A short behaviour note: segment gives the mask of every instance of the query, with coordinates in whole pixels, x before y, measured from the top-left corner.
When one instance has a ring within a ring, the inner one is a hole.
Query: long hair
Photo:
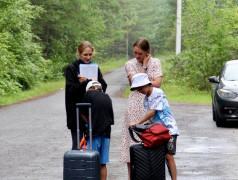
[[[133,47],[137,46],[138,47],[141,49],[150,53],[150,46],[148,40],[145,38],[141,38],[137,39],[138,40],[134,43]]]
[[[94,48],[90,42],[86,41],[82,42],[78,45],[78,46],[77,50],[79,54],[83,54],[81,53],[83,52],[85,48],[89,48],[92,49],[93,53],[94,52]]]

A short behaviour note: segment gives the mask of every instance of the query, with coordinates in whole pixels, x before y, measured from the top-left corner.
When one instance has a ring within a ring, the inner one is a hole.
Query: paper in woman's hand
[[[97,79],[98,81],[98,65],[96,64],[80,64],[80,70],[79,68],[80,75],[82,75],[86,76],[87,79]]]

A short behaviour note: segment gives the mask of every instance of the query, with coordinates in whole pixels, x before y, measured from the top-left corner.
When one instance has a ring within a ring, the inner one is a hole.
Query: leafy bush
[[[237,56],[238,39],[237,32],[238,21],[237,23],[238,9],[231,1],[218,4],[214,1],[198,0],[196,1],[186,1],[187,3],[185,7],[183,19],[183,50],[180,56],[172,58],[173,67],[171,67],[171,71],[178,81],[188,84],[191,87],[202,90],[210,89],[210,85],[207,80],[208,76],[217,75],[226,61],[234,58]]]
[[[45,65],[44,59],[42,58],[41,49],[39,45],[33,42],[33,38],[37,38],[31,31],[31,25],[32,19],[36,17],[37,13],[40,9],[30,5],[29,1],[25,0],[15,0],[11,1],[5,1],[1,2],[0,11],[0,67],[0,96],[5,95],[8,93],[15,93],[19,91],[29,89],[37,83],[43,80],[43,77]]]

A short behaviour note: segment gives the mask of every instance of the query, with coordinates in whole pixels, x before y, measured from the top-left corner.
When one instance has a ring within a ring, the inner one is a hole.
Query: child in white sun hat
[[[167,144],[166,153],[166,158],[168,162],[170,168],[172,179],[172,180],[176,180],[177,173],[176,170],[176,166],[173,155],[175,155],[176,151],[176,143],[177,137],[179,133],[177,126],[176,121],[172,115],[166,96],[162,89],[153,87],[152,86],[147,74],[143,73],[139,73],[135,75],[132,77],[131,91],[136,90],[141,93],[145,95],[144,99],[143,104],[147,112],[145,116],[142,117],[139,121],[135,122],[131,122],[130,125],[140,124],[145,122],[145,121],[149,120],[153,123],[160,124],[164,126],[169,129],[169,132],[171,136],[172,136],[170,140]]]

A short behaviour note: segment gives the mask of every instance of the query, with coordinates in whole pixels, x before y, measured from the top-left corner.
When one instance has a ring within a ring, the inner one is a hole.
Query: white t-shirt
[[[143,103],[144,106],[147,112],[152,109],[155,110],[156,110],[156,114],[151,119],[152,122],[157,124],[161,124],[167,128],[169,129],[170,136],[171,135],[179,135],[179,132],[177,126],[176,121],[172,115],[168,102],[168,101],[165,94],[162,90],[163,89],[153,87],[153,90],[150,96],[149,97],[145,96]]]

